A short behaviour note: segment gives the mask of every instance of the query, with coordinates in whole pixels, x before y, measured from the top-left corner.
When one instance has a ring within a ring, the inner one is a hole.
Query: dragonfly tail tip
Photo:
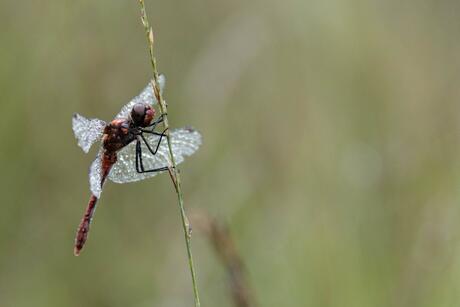
[[[74,256],[79,256],[80,254],[81,249],[80,249],[76,247],[74,249]]]

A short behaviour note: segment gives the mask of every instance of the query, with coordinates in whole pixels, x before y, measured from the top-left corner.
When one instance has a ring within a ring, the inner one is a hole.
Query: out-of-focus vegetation
[[[260,306],[419,306],[458,306],[460,299],[460,27],[459,1],[307,1],[303,0],[209,1],[146,1],[154,29],[160,70],[167,75],[167,98],[172,126],[193,125],[203,133],[204,144],[200,152],[181,165],[185,199],[189,212],[199,208],[228,222]],[[145,85],[151,73],[137,1],[50,1],[0,1],[0,293],[0,306],[28,307],[79,306],[192,306],[192,293],[175,194],[167,174],[137,184],[106,184],[86,249],[79,258],[72,256],[74,234],[89,197],[87,170],[96,150],[85,156],[77,146],[71,128],[72,112],[108,120]],[[224,270],[207,240],[196,231],[192,240],[203,306],[232,306]]]

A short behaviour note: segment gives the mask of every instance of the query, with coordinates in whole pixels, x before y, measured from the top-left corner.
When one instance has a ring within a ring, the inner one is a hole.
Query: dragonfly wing
[[[90,167],[89,176],[90,189],[93,195],[99,199],[102,191],[102,155],[103,149],[101,148],[98,153],[95,159],[92,163]]]
[[[137,173],[135,165],[135,142],[132,142],[120,151],[117,156],[117,161],[113,167],[108,177],[112,181],[118,183],[125,183],[138,181],[155,176],[159,172],[143,173]],[[197,151],[202,141],[201,134],[192,128],[182,128],[171,131],[170,135],[172,148],[174,155],[177,164],[183,162],[185,157],[191,155]],[[156,155],[152,155],[148,150],[146,146],[142,142],[142,157],[144,169],[149,170],[168,166],[170,165],[169,150],[166,138],[163,138]],[[144,134],[151,148],[155,148],[158,141],[159,137],[155,135]]]
[[[79,114],[75,113],[72,119],[72,128],[79,145],[86,154],[89,150],[93,143],[100,139],[103,134],[104,128],[107,124],[103,121],[98,119],[89,119],[84,117]]]
[[[135,97],[128,103],[124,106],[122,108],[115,118],[117,119],[122,118],[127,118],[132,109],[133,106],[138,103],[142,103],[152,105],[158,103],[153,91],[152,84],[153,83],[149,82],[139,95]],[[163,74],[159,76],[160,90],[162,94],[165,86],[165,77]]]

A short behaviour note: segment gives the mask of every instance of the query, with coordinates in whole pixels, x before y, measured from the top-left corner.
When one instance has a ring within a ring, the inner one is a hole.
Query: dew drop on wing
[[[102,191],[102,153],[103,149],[101,148],[98,153],[95,159],[92,163],[90,167],[89,176],[90,189],[93,195],[99,199]]]
[[[97,141],[102,137],[105,125],[107,124],[103,121],[98,119],[89,119],[79,114],[75,113],[72,118],[72,128],[79,145],[86,154],[89,150],[93,143]]]

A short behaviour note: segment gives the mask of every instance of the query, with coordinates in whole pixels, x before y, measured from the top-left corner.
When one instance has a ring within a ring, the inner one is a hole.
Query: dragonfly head
[[[131,111],[131,118],[135,126],[144,127],[148,126],[153,119],[155,115],[155,110],[149,105],[141,103],[136,103],[133,107]]]

